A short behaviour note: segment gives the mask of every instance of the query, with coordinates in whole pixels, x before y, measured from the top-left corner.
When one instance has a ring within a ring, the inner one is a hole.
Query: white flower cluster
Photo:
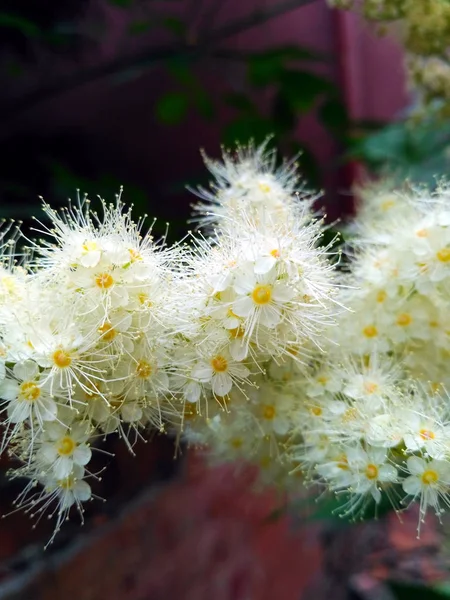
[[[89,466],[95,439],[117,431],[131,447],[139,428],[149,424],[161,430],[178,417],[169,389],[168,369],[177,320],[176,309],[172,300],[172,261],[178,250],[169,250],[154,242],[150,234],[140,237],[140,226],[132,222],[119,197],[114,205],[102,204],[103,216],[92,212],[86,198],[60,214],[43,205],[52,228],[40,224],[37,229],[46,235],[46,241],[35,242],[27,256],[22,259],[14,253],[14,244],[4,242],[0,279],[0,321],[1,343],[0,394],[5,432],[0,449],[7,448],[23,465],[11,475],[28,478],[30,483],[17,503],[39,515],[51,505],[50,500],[57,499],[57,531],[73,504],[81,511],[81,503],[92,497],[88,479],[96,476]]]
[[[45,237],[20,254],[16,251],[18,235],[5,226],[1,234],[0,301],[0,396],[5,433],[0,447],[21,463],[10,475],[30,481],[16,503],[38,516],[50,509],[56,516],[56,532],[74,504],[82,515],[82,503],[93,497],[90,484],[97,477],[92,456],[105,434],[117,433],[130,446],[146,427],[166,431],[194,446],[205,448],[212,462],[249,461],[259,466],[262,482],[275,484],[295,495],[303,482],[316,484],[347,497],[340,512],[354,517],[385,496],[398,509],[419,497],[422,518],[430,504],[438,514],[450,499],[450,427],[447,392],[450,380],[446,367],[450,352],[450,323],[447,316],[450,290],[450,189],[443,184],[433,195],[425,189],[396,190],[387,182],[362,188],[359,215],[349,229],[351,240],[343,257],[321,242],[325,226],[313,209],[314,197],[305,192],[294,194],[298,182],[294,163],[277,164],[273,152],[250,146],[206,164],[217,181],[208,190],[198,189],[197,221],[209,234],[190,234],[190,242],[169,248],[132,221],[119,196],[114,205],[102,204],[102,214],[95,213],[86,199],[58,213],[44,205],[48,225],[36,227]]]
[[[433,194],[425,188],[395,189],[390,181],[360,189],[361,204],[358,216],[349,229],[350,241],[347,251],[350,271],[342,276],[341,300],[350,310],[342,315],[331,336],[337,347],[328,352],[325,369],[322,363],[315,376],[315,385],[307,391],[311,408],[309,434],[301,427],[303,445],[299,444],[293,455],[333,490],[349,492],[349,501],[343,508],[343,513],[352,514],[364,509],[370,496],[379,503],[383,491],[396,509],[409,504],[412,499],[420,499],[421,521],[430,505],[438,514],[450,503],[450,420],[448,391],[449,387],[450,328],[449,315],[450,291],[450,187],[442,183]]]

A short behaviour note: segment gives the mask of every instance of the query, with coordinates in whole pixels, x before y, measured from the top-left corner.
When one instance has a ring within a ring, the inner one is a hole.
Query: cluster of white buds
[[[246,461],[259,465],[262,483],[275,484],[295,495],[303,481],[346,495],[341,514],[356,516],[386,496],[397,510],[419,497],[422,518],[430,504],[439,514],[450,498],[450,426],[448,408],[450,333],[447,312],[450,290],[450,189],[442,184],[434,194],[425,189],[395,190],[388,182],[362,188],[359,215],[350,228],[345,260],[321,241],[326,225],[314,211],[315,197],[299,187],[295,163],[277,165],[274,152],[250,146],[224,156],[223,162],[205,161],[216,180],[210,189],[197,191],[202,201],[194,207],[202,233],[190,234],[190,241],[168,249],[164,239],[155,242],[151,234],[141,235],[142,222],[134,223],[119,197],[114,205],[102,204],[102,214],[95,213],[86,199],[58,213],[43,204],[48,223],[36,227],[45,236],[20,254],[17,233],[6,226],[1,234],[0,307],[0,394],[4,428],[2,445],[20,465],[10,476],[29,479],[16,503],[36,516],[48,511],[56,515],[56,532],[74,504],[82,516],[82,504],[93,497],[90,484],[97,477],[90,459],[104,435],[116,433],[131,447],[147,427],[165,431],[195,447],[205,448],[212,462]]]

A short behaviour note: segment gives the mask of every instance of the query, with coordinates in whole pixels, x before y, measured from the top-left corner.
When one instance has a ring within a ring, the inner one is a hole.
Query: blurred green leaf
[[[321,171],[319,163],[317,159],[310,149],[308,149],[304,144],[300,144],[295,141],[289,144],[289,151],[292,156],[299,155],[298,163],[299,163],[301,173],[309,184],[316,188],[321,188]]]
[[[359,140],[354,140],[347,157],[363,160],[372,170],[381,172],[387,168],[392,172],[403,178],[407,177],[415,181],[433,184],[436,173],[444,173],[449,170],[450,162],[449,152],[450,144],[450,124],[442,121],[435,123],[431,122],[416,124],[412,126],[410,122],[398,122],[388,126],[374,134]]]
[[[225,102],[230,106],[240,111],[245,112],[256,112],[255,106],[251,99],[246,95],[242,93],[236,92],[232,92],[225,95],[224,98]]]
[[[328,131],[335,135],[338,139],[342,139],[345,135],[349,127],[350,120],[348,114],[346,106],[340,98],[331,96],[331,97],[325,99],[319,108],[318,113],[318,118]]]
[[[155,110],[158,121],[165,124],[172,125],[179,123],[186,114],[188,107],[188,99],[185,92],[168,92],[158,99]]]
[[[139,19],[131,22],[128,27],[128,30],[131,35],[139,35],[145,33],[150,30],[154,23],[148,20],[143,19]]]
[[[179,83],[185,86],[190,88],[195,85],[197,85],[197,79],[193,70],[192,65],[190,61],[182,57],[177,57],[166,62],[167,69],[172,77]]]
[[[186,33],[186,24],[181,20],[175,17],[168,17],[162,20],[163,25],[178,37],[183,37]]]
[[[204,118],[211,119],[215,113],[215,108],[211,98],[201,82],[196,75],[192,67],[191,62],[182,58],[178,58],[167,62],[168,69],[173,78],[182,86],[186,89],[186,95],[188,103],[191,102],[192,104]]]
[[[15,29],[20,31],[24,35],[28,37],[35,38],[41,37],[42,32],[38,25],[31,21],[18,15],[5,12],[0,12],[0,28],[3,27]]]
[[[209,120],[213,118],[215,114],[215,108],[212,100],[206,90],[199,86],[192,90],[192,100],[195,107],[198,111],[200,115]]]
[[[285,70],[280,76],[280,90],[294,109],[303,113],[308,111],[312,108],[318,97],[326,93],[333,93],[336,88],[330,81],[316,74],[306,71],[299,71]]]
[[[287,132],[293,129],[297,121],[297,116],[291,105],[283,94],[278,91],[274,98],[271,114],[273,119],[281,131]]]
[[[247,143],[250,139],[254,140],[256,144],[262,143],[267,137],[275,132],[275,126],[272,121],[256,115],[251,115],[247,116],[243,116],[235,120],[226,126],[223,132],[222,138],[225,145],[230,146],[234,145],[236,142]]]
[[[311,60],[318,60],[320,55],[299,46],[290,46],[272,49],[259,53],[254,54],[249,58],[248,67],[248,76],[251,83],[257,86],[263,86],[276,81],[285,68],[285,63],[289,61],[302,60],[300,61]]]
[[[108,3],[122,8],[128,8],[132,6],[134,0],[107,0]]]
[[[440,590],[436,587],[420,586],[411,585],[402,583],[392,582],[389,586],[396,600],[444,600],[449,598],[449,592]]]

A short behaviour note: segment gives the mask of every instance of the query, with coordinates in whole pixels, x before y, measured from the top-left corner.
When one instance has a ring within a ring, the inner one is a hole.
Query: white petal
[[[256,279],[254,274],[250,272],[246,272],[239,275],[236,279],[233,287],[238,294],[247,294],[253,290],[256,284]]]
[[[231,390],[232,386],[232,378],[226,373],[219,373],[214,375],[212,379],[212,389],[215,394],[219,396],[223,396],[227,394]]]
[[[122,405],[121,413],[122,417],[125,422],[133,422],[137,421],[142,418],[142,410],[136,403],[132,403]]]
[[[275,306],[262,306],[260,310],[259,320],[261,324],[269,328],[273,328],[280,322],[281,318],[281,312],[279,308]]]
[[[73,461],[71,457],[67,457],[59,457],[53,466],[53,470],[54,474],[57,479],[63,479],[67,477],[71,474],[73,466]]]
[[[205,364],[199,364],[193,368],[191,374],[192,378],[198,379],[199,381],[203,381],[205,382],[210,381],[213,375],[213,371],[212,367]]]
[[[370,491],[374,500],[377,504],[381,502],[382,496],[381,491],[374,485],[373,484]]]
[[[412,475],[421,475],[427,467],[427,463],[421,458],[414,456],[407,459],[407,467],[409,471]]]
[[[274,286],[272,294],[274,301],[279,302],[287,302],[293,298],[296,294],[295,290],[288,286],[284,284],[279,284]]]
[[[201,391],[201,387],[198,383],[194,381],[190,381],[184,388],[184,396],[187,401],[191,403],[195,403],[199,400]]]
[[[80,502],[84,502],[89,500],[91,496],[91,489],[88,483],[84,481],[77,481],[74,486],[73,492],[76,499],[80,501]]]
[[[232,309],[235,314],[242,317],[247,317],[254,309],[254,304],[252,300],[249,296],[247,296],[238,299],[233,305]]]
[[[382,465],[379,469],[379,478],[378,476],[379,481],[383,482],[384,481],[388,481],[393,482],[397,480],[397,477],[398,473],[396,468],[392,465],[391,465],[385,464],[387,465]]]
[[[19,385],[16,381],[9,379],[4,379],[0,385],[0,398],[11,401],[17,399],[19,390]]]
[[[41,417],[43,421],[54,421],[56,418],[58,412],[56,403],[50,398],[45,398],[45,397],[40,400],[36,410],[38,410]]]
[[[8,417],[11,423],[20,423],[24,421],[30,417],[31,413],[31,408],[30,404],[26,402],[22,402],[18,403],[13,400],[9,405],[7,411]]]
[[[420,493],[421,489],[421,485],[419,480],[417,477],[413,476],[409,476],[402,482],[402,486],[405,492],[410,495],[415,496]]]
[[[239,378],[245,379],[250,373],[249,369],[244,365],[242,364],[232,364],[229,369],[229,372]]]
[[[52,463],[58,458],[58,453],[54,444],[44,443],[38,452],[38,459],[43,461],[47,463]]]
[[[241,339],[234,339],[229,346],[229,351],[231,356],[234,360],[239,361],[245,359],[248,353],[248,345],[246,341]]]
[[[264,256],[266,257],[261,257],[256,260],[254,268],[254,272],[257,274],[264,274],[270,271],[277,261],[273,256]]]
[[[86,465],[89,461],[92,455],[91,448],[85,444],[82,444],[77,447],[73,453],[73,460],[78,464],[82,465]]]
[[[13,371],[14,375],[19,379],[23,381],[27,381],[34,380],[38,374],[39,370],[38,366],[35,361],[29,360],[25,360],[25,361],[18,363],[14,366]]]

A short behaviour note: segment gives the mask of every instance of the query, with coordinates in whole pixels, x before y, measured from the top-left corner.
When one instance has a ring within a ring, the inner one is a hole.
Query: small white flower
[[[39,447],[37,453],[37,460],[43,465],[47,465],[56,479],[63,479],[69,477],[75,465],[84,467],[90,460],[92,452],[88,444],[86,443],[90,436],[91,432],[85,423],[79,423],[75,422],[70,425],[70,427],[66,427],[58,423],[49,424],[46,428],[39,443]]]
[[[277,276],[275,270],[263,275],[257,276],[249,266],[241,271],[234,284],[234,289],[239,296],[232,306],[233,312],[237,315],[245,318],[245,328],[248,335],[252,334],[254,329],[261,325],[272,328],[279,324],[282,318],[283,308],[295,297],[295,291],[283,281],[277,281]]]
[[[193,369],[190,376],[202,383],[209,383],[214,394],[218,396],[224,396],[230,392],[234,384],[240,384],[247,379],[250,373],[249,369],[241,363],[234,360],[226,349],[213,352],[208,356],[208,360],[199,361]]]
[[[420,496],[420,511],[422,520],[426,513],[428,506],[431,506],[438,515],[441,511],[440,504],[441,499],[445,505],[449,506],[450,474],[450,462],[442,460],[434,460],[428,461],[415,455],[406,460],[406,467],[410,474],[402,483],[403,490],[415,499]]]

